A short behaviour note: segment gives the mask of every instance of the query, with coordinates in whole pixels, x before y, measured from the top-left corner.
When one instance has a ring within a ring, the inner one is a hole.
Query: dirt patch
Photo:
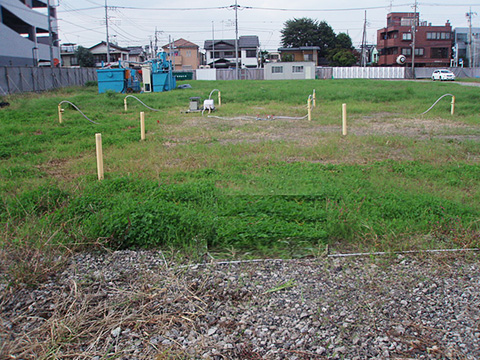
[[[50,177],[65,180],[71,180],[76,178],[81,175],[70,172],[71,161],[67,159],[52,159],[47,162],[36,166],[39,170],[45,173]]]

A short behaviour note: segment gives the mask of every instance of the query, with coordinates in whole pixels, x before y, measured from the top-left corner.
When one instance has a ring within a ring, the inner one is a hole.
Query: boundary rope
[[[160,111],[159,109],[155,109],[150,107],[144,103],[139,99],[135,96],[131,95],[128,95],[124,98],[127,99],[129,97],[131,97],[135,99],[140,102],[143,106],[153,111]]]
[[[441,96],[429,109],[419,115],[423,115],[430,111],[441,99],[447,96],[451,96],[454,97],[454,95],[450,94],[445,94]]]
[[[463,249],[443,249],[421,250],[408,250],[404,251],[382,252],[349,253],[339,254],[327,254],[326,257],[329,258],[342,258],[351,257],[370,256],[393,255],[411,254],[434,253],[468,252],[475,252],[480,251],[480,248],[465,248]],[[251,260],[238,260],[200,263],[181,266],[179,268],[188,268],[205,266],[220,265],[226,265],[243,264],[254,263],[277,262],[289,262],[301,260],[302,259],[253,259]]]
[[[59,105],[60,105],[64,103],[67,103],[73,106],[76,110],[82,114],[82,116],[92,123],[95,124],[100,125],[100,124],[88,118],[76,105],[69,101],[65,100],[64,100],[59,103]]]

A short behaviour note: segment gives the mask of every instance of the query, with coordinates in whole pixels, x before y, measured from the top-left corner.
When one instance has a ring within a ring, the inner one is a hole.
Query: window
[[[304,61],[313,61],[313,54],[304,54]]]
[[[224,57],[232,57],[234,56],[234,52],[230,51],[225,51],[224,53]]]
[[[249,58],[255,58],[257,57],[257,53],[256,50],[246,50],[246,57]]]
[[[410,33],[403,33],[402,36],[402,40],[412,40],[412,34]]]
[[[447,40],[451,39],[451,33],[449,32],[427,32],[426,35],[427,40]]]
[[[431,58],[441,58],[443,59],[448,58],[448,48],[431,48]]]
[[[191,50],[186,50],[186,57],[191,57],[192,53],[191,54]]]
[[[304,71],[304,66],[294,66],[296,65],[292,66],[292,72],[295,73],[303,73]]]
[[[402,48],[402,52],[401,50],[402,55],[409,56],[411,56],[412,53],[411,48]]]
[[[413,26],[415,23],[415,18],[401,18],[401,26]]]
[[[272,66],[272,73],[283,73],[283,66]]]
[[[424,56],[424,48],[415,48],[415,55],[418,56]]]

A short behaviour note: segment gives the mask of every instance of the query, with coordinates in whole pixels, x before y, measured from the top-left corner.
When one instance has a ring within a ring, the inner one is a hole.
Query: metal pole
[[[414,9],[414,16],[412,32],[412,74],[414,80],[416,78],[415,71],[415,46],[416,34],[417,14],[417,0],[415,0]]]
[[[212,59],[212,63],[214,70],[215,68],[215,43],[214,26],[214,21],[212,21],[212,54],[213,54]]]
[[[106,33],[107,51],[107,63],[110,63],[110,49],[109,38],[108,19],[108,11],[107,0],[105,0],[105,15],[106,29]]]
[[[471,6],[467,15],[468,15],[469,27],[469,67],[471,68],[473,67],[472,60],[473,56],[472,58],[472,15]]]
[[[236,33],[235,42],[235,48],[236,68],[236,80],[240,79],[239,78],[239,71],[238,52],[238,7],[237,0],[235,0],[235,35]]]

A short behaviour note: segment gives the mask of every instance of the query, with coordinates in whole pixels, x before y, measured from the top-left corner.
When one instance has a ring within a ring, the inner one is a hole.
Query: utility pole
[[[412,30],[412,74],[414,80],[416,78],[415,71],[415,43],[416,37],[417,17],[417,0],[415,0],[414,7],[414,16]]]
[[[212,59],[212,63],[214,70],[215,68],[215,43],[214,26],[214,21],[212,21],[212,54],[213,54]]]
[[[362,43],[362,48],[361,63],[361,67],[365,67],[367,62],[366,55],[366,34],[367,16],[367,11],[365,11],[364,26],[363,30]]]
[[[234,4],[235,12],[235,49],[236,69],[236,75],[235,77],[237,81],[239,78],[239,70],[238,51],[238,7],[237,0],[235,0],[235,6]]]
[[[109,65],[110,61],[110,47],[109,38],[108,19],[108,11],[107,0],[105,0],[105,14],[106,32],[107,50],[107,62]]]
[[[469,23],[469,38],[468,42],[469,46],[469,67],[471,68],[475,66],[474,61],[472,61],[473,57],[473,53],[472,46],[473,42],[472,35],[472,19],[473,15],[476,15],[476,13],[472,12],[470,7],[469,11],[466,15]]]
[[[53,58],[54,60],[53,51],[53,34],[51,24],[51,18],[52,14],[50,0],[48,0],[47,3],[48,11],[47,9],[48,23],[49,40],[50,60],[50,67],[54,67]]]

